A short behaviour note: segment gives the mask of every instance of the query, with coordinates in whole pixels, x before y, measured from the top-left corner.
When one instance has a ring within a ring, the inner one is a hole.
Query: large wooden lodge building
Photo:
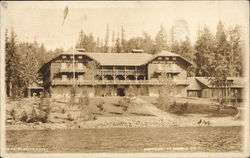
[[[175,87],[174,95],[182,97],[207,97],[201,92],[210,88],[201,82],[201,78],[192,77],[188,77],[187,70],[192,63],[186,59],[179,55],[168,51],[163,51],[157,54],[153,55],[141,52],[140,50],[134,50],[130,53],[88,53],[81,50],[77,50],[71,49],[61,54],[44,65],[39,71],[43,78],[43,84],[44,90],[48,92],[53,97],[67,97],[71,95],[72,86],[76,87],[77,94],[81,94],[83,91],[87,92],[89,96],[125,96],[131,85],[138,95],[157,96],[159,93],[159,88],[161,88],[163,84],[159,79],[163,74],[169,78],[174,83]],[[239,85],[236,93],[241,93],[243,86]],[[90,62],[93,65],[90,67]]]

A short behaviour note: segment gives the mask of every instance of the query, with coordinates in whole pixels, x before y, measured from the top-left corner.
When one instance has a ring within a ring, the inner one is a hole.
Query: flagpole
[[[73,49],[73,86],[75,89],[75,53]]]

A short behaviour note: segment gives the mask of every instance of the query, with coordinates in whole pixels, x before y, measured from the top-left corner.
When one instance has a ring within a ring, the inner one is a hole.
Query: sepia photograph
[[[0,19],[1,29],[1,78],[1,157],[154,157],[249,157],[249,1],[218,1],[213,1],[31,1],[1,1]]]

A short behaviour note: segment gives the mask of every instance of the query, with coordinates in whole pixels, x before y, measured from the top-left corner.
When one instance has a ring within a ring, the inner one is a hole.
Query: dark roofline
[[[178,57],[185,61],[186,62],[190,65],[194,65],[192,62],[187,59],[183,57],[178,54],[172,52],[166,51],[166,53],[171,53],[169,54],[173,55],[168,57]],[[153,57],[149,59],[145,64],[147,64],[151,61],[160,56],[164,56],[165,55],[161,54],[163,52],[160,52],[156,54],[152,56]]]
[[[97,60],[91,56],[89,55],[94,53],[92,52],[80,52],[75,49],[70,49],[68,50],[63,52],[56,57],[52,59],[46,63],[40,68],[38,72],[40,72],[54,60],[63,55],[74,55],[72,54],[79,55],[84,55],[95,61],[99,64],[101,65],[101,62]],[[147,54],[153,56],[149,58],[144,64],[140,65],[134,65],[137,66],[142,66],[147,64],[151,61],[155,59],[156,57],[161,56],[161,52],[155,55],[153,55],[146,53],[143,52],[143,53],[136,53],[130,52],[130,54],[141,54],[145,53],[143,54]],[[172,54],[172,56],[181,58],[183,60],[190,65],[193,65],[193,63],[185,58],[179,55],[172,52],[167,52]],[[96,53],[101,53],[105,54],[106,53],[100,52],[93,52]],[[111,65],[102,65],[103,66],[113,66]],[[116,54],[114,53],[108,53],[111,54]],[[122,53],[125,54],[129,54],[127,53]],[[119,54],[118,52],[117,54]],[[126,66],[125,64],[124,66]]]

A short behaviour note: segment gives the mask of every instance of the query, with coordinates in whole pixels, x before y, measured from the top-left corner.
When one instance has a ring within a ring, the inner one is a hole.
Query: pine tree
[[[155,46],[156,52],[159,52],[163,50],[168,50],[167,39],[167,35],[165,29],[163,25],[162,26],[161,24],[160,29],[155,38]]]
[[[114,53],[115,51],[115,45],[116,41],[115,36],[115,31],[113,29],[112,34],[112,47],[111,52]]]
[[[242,63],[243,59],[242,55],[243,43],[241,37],[241,27],[238,25],[237,25],[234,27],[229,29],[228,34],[229,38],[230,52],[230,58],[229,56],[230,62],[230,69],[229,67],[230,72],[230,76],[242,76],[243,74],[243,67]]]
[[[185,41],[181,41],[179,47],[178,54],[179,54],[183,57],[191,61],[195,60],[194,59],[194,51],[192,46],[190,42],[190,40],[187,36]]]
[[[213,34],[210,31],[206,25],[203,29],[198,31],[198,37],[194,47],[195,51],[195,57],[194,61],[195,61],[197,67],[196,72],[196,76],[209,76],[210,74],[210,72],[212,72],[214,68],[213,62],[214,58],[215,42]]]
[[[121,52],[124,53],[125,51],[125,41],[126,43],[125,38],[125,31],[123,25],[121,28]]]
[[[118,32],[115,45],[115,52],[117,53],[121,53],[121,46],[119,34]]]
[[[5,57],[6,63],[5,67],[6,75],[6,92],[8,97],[15,97],[20,96],[22,92],[21,91],[19,87],[23,84],[20,82],[19,63],[19,58],[17,52],[17,41],[16,39],[17,37],[13,29],[11,31],[10,37],[8,37],[8,32],[6,29],[6,34],[5,41],[6,41],[5,45],[5,49],[6,59]]]
[[[148,33],[144,32],[143,31],[143,35],[142,48],[140,49],[143,49],[145,53],[154,54],[155,54],[154,43],[154,41]]]
[[[76,48],[84,48],[84,39],[85,39],[83,30],[82,29],[79,33],[79,37],[76,45]]]
[[[107,24],[106,32],[105,41],[104,49],[106,50],[104,50],[106,54],[107,53],[109,52],[109,24]]]

